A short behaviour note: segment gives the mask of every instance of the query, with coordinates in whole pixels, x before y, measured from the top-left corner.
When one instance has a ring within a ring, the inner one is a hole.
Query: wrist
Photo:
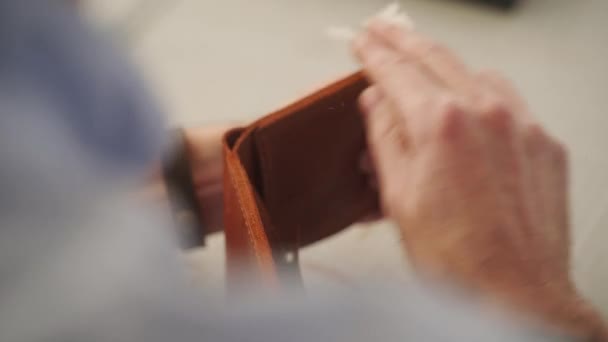
[[[135,198],[143,201],[146,203],[159,203],[168,202],[167,192],[167,188],[164,179],[162,175],[161,167],[157,165],[153,169],[150,173],[144,180],[142,184],[135,190]]]

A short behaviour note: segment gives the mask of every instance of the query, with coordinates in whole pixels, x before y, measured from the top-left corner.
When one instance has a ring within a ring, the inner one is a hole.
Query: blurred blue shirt
[[[49,160],[32,161],[27,167],[36,167],[36,162],[41,162],[41,167],[55,159],[64,175],[84,177],[82,171],[87,168],[86,179],[73,179],[72,187],[79,182],[88,183],[141,172],[160,156],[163,139],[165,119],[132,68],[109,41],[94,33],[65,1],[15,0],[0,0],[0,141],[5,148],[21,147],[19,160],[38,159],[44,153]],[[26,174],[11,175],[21,185],[31,181]],[[6,167],[9,153],[0,153],[0,161]],[[46,168],[47,173],[38,177],[54,177],[52,168]],[[59,177],[51,181],[71,183],[72,179],[63,180]],[[48,148],[48,144],[65,144],[60,148]],[[39,187],[38,191],[43,194],[46,187]],[[43,135],[45,140],[36,139]]]

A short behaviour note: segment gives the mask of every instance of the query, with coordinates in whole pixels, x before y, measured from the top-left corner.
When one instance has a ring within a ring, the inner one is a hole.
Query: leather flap
[[[273,225],[273,239],[288,248],[295,249],[320,240],[343,229],[373,210],[376,206],[376,194],[369,188],[367,180],[360,170],[359,162],[365,147],[365,138],[362,120],[357,103],[358,97],[368,84],[358,73],[260,121],[254,134],[258,154],[261,183],[257,186]]]
[[[281,110],[262,118],[246,128],[229,132],[225,138],[225,223],[228,257],[239,255],[241,259],[255,259],[256,263],[264,263],[266,268],[275,268],[277,263],[277,253],[293,250],[324,238],[345,228],[377,208],[377,194],[368,187],[366,177],[359,171],[359,160],[365,148],[365,138],[362,119],[357,106],[358,96],[368,85],[361,73],[356,73],[321,90]]]

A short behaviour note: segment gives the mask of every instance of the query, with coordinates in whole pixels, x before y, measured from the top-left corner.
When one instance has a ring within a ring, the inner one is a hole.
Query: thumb
[[[399,162],[404,157],[406,142],[406,137],[404,124],[394,107],[388,99],[382,95],[381,90],[376,86],[371,86],[363,92],[359,100],[362,113],[363,113],[368,145],[368,149],[378,178],[381,192],[389,186],[391,182],[391,175],[402,174],[402,170],[399,170]]]

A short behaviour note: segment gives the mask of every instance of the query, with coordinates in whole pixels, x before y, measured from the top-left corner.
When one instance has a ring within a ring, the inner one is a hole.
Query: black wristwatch
[[[172,132],[173,143],[171,148],[163,160],[163,176],[167,187],[167,191],[181,246],[184,248],[191,248],[200,246],[204,246],[207,233],[206,227],[204,227],[200,208],[200,204],[197,198],[188,146],[183,129],[174,129]]]

